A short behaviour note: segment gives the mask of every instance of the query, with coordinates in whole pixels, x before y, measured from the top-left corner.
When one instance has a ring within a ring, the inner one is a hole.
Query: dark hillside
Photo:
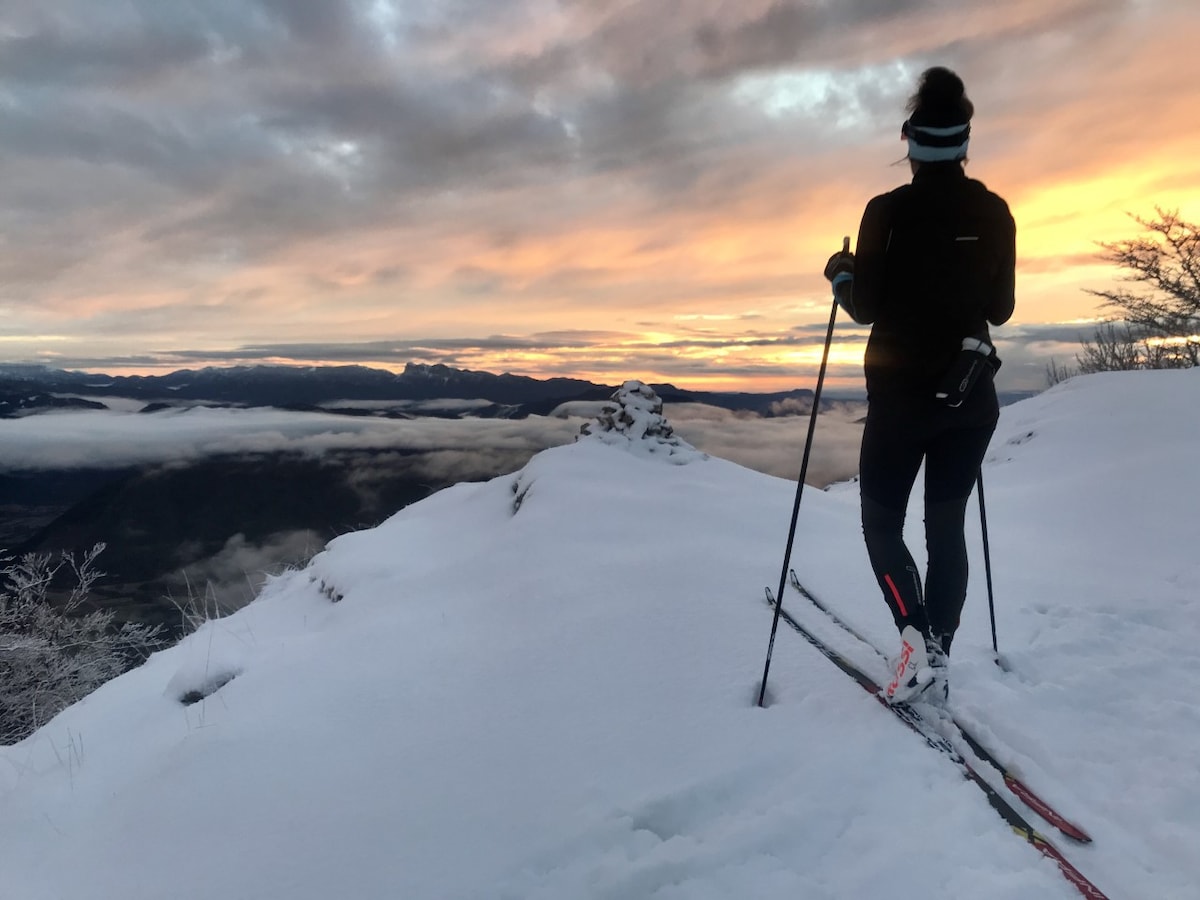
[[[118,617],[176,627],[180,616],[170,598],[185,599],[188,588],[181,574],[188,569],[192,591],[203,592],[211,588],[225,605],[238,605],[247,599],[247,579],[258,580],[264,571],[299,562],[339,534],[372,525],[448,484],[430,479],[419,466],[419,454],[357,451],[316,457],[279,454],[210,458],[192,463],[127,472],[95,490],[13,550],[45,552],[82,551],[101,541],[108,545],[98,564],[107,575],[97,584],[96,595],[103,605],[118,608]],[[228,571],[239,562],[255,570]]]

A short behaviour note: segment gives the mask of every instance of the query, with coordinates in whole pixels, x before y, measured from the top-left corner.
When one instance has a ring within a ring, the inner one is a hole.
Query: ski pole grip
[[[850,249],[850,236],[844,236],[843,240],[843,244],[842,253],[849,253]]]

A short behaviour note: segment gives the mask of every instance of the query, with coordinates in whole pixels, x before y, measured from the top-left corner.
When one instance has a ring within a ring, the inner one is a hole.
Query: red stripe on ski
[[[1002,772],[1004,783],[1015,796],[1036,812],[1040,816],[1064,834],[1082,843],[1092,843],[1092,838],[1085,831],[1059,814],[1023,783],[1007,772]]]
[[[1090,881],[1064,857],[1062,853],[1039,834],[1035,832],[1031,835],[1024,835],[1034,847],[1045,856],[1055,862],[1066,879],[1079,890],[1082,896],[1091,900],[1110,900],[1096,885]]]

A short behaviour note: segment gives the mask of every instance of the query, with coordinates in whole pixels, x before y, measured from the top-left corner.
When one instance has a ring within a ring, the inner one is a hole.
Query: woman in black
[[[894,678],[885,691],[892,701],[945,699],[946,658],[958,624],[967,588],[967,557],[964,533],[966,506],[1000,411],[991,377],[998,366],[988,327],[1006,322],[1014,311],[1015,223],[1004,200],[964,173],[973,107],[957,74],[940,67],[924,71],[901,132],[908,143],[912,182],[869,201],[860,224],[855,254],[845,250],[831,257],[825,271],[839,303],[858,324],[873,324],[864,359],[869,404],[860,457],[862,525],[870,561],[903,640]],[[924,582],[903,540],[903,525],[910,494],[923,461],[925,465],[925,518],[928,565]]]

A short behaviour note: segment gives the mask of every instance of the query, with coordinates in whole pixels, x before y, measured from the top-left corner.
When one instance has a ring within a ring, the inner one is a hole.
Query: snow
[[[258,599],[107,685],[0,755],[0,895],[15,900],[433,898],[921,898],[1078,898],[1055,866],[1009,830],[972,785],[786,627],[775,642],[768,709],[754,707],[771,619],[762,587],[777,584],[795,486],[695,452],[662,430],[643,439],[603,432],[538,454],[517,474],[453,487],[403,510],[375,529],[340,536],[306,568],[271,580]],[[951,708],[1032,786],[1096,839],[1083,847],[1042,829],[1110,898],[1194,898],[1200,879],[1200,779],[1194,757],[1200,742],[1200,647],[1194,517],[1200,495],[1195,459],[1200,443],[1200,371],[1108,374],[1075,379],[1005,410],[984,467],[1000,652],[1009,672],[993,665],[978,520],[971,520],[972,584],[951,667]],[[802,579],[848,621],[890,652],[895,630],[865,561],[853,483],[804,493],[792,562]],[[788,592],[790,611],[877,675],[883,663]],[[920,552],[920,509],[913,506],[910,544]],[[642,440],[669,441],[670,452],[645,452]]]

